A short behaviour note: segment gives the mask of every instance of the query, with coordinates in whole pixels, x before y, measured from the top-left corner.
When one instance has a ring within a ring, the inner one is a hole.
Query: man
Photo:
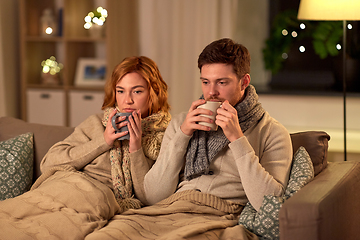
[[[250,83],[250,54],[244,46],[229,39],[220,39],[209,44],[199,56],[198,64],[201,74],[200,78],[202,86],[203,98],[193,102],[188,112],[173,118],[165,132],[159,156],[153,166],[145,176],[144,183],[145,196],[149,204],[155,205],[136,210],[131,210],[124,213],[129,218],[125,221],[123,216],[118,217],[119,221],[117,225],[113,222],[108,225],[131,238],[135,236],[127,234],[135,229],[141,232],[138,236],[161,236],[165,239],[199,237],[199,235],[210,238],[237,239],[255,239],[257,238],[237,223],[237,218],[245,204],[249,201],[257,211],[260,208],[264,195],[281,196],[287,183],[292,157],[292,150],[290,136],[286,129],[266,112],[258,101],[258,97],[254,88]],[[210,131],[209,127],[200,125],[199,122],[213,122],[208,118],[200,115],[215,114],[208,110],[197,107],[207,101],[221,101],[222,105],[217,111],[215,123],[219,126],[217,131]],[[136,168],[133,164],[132,177],[136,178]]]
[[[193,102],[188,113],[174,118],[166,131],[163,141],[160,155],[152,169],[148,172],[145,178],[145,190],[148,202],[153,204],[169,196],[176,191],[196,189],[204,193],[212,194],[224,199],[244,204],[248,201],[258,210],[261,205],[264,195],[271,194],[278,196],[282,194],[287,182],[292,156],[292,152],[290,136],[284,127],[272,118],[261,106],[254,88],[250,84],[250,56],[248,50],[240,44],[235,43],[229,39],[221,39],[208,45],[199,56],[198,64],[201,74],[200,78],[204,98]],[[201,121],[212,122],[209,118],[204,117],[199,114],[211,114],[211,111],[197,107],[206,101],[222,101],[222,106],[217,110],[216,123],[219,127],[216,132],[209,132],[209,128],[197,123]],[[179,176],[182,172],[184,166],[184,175]]]

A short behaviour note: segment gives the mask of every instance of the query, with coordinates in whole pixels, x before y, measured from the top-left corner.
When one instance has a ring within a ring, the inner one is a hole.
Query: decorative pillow
[[[268,195],[264,196],[263,201],[258,213],[248,201],[242,212],[239,219],[239,224],[243,225],[262,239],[279,239],[279,211],[283,203],[314,178],[314,168],[310,156],[302,145],[296,152],[293,159],[289,180],[283,196],[279,197]]]
[[[32,183],[33,169],[33,133],[26,133],[5,141],[0,142],[0,200],[2,200],[15,197],[29,190]]]

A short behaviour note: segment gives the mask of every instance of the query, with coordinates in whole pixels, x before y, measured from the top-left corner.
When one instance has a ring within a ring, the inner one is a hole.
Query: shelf
[[[69,42],[106,42],[106,38],[104,37],[100,37],[94,38],[96,37],[85,36],[87,37],[66,37],[65,36],[64,41]]]
[[[96,94],[104,94],[104,88],[97,86],[75,86],[75,80],[78,58],[97,58],[106,59],[107,77],[111,74],[113,67],[122,61],[125,57],[137,55],[138,51],[137,10],[137,1],[118,0],[19,0],[20,50],[21,104],[21,119],[32,121],[43,114],[42,119],[46,119],[47,112],[44,107],[33,106],[35,98],[33,93],[54,91],[60,94],[55,96],[61,96],[61,105],[64,109],[61,113],[62,124],[68,126],[74,123],[71,109],[75,109],[70,98],[70,93],[74,91],[89,92]],[[100,5],[108,10],[108,17],[100,35],[95,36],[88,30],[84,29],[84,16]],[[56,57],[57,62],[64,66],[60,74],[60,85],[43,84],[41,62],[52,56]],[[40,18],[46,8],[51,8],[57,22],[56,26],[61,26],[61,36],[41,36],[40,31],[41,27]],[[95,110],[85,104],[83,110],[87,114]],[[33,98],[30,105],[29,95]],[[96,102],[101,102],[100,97]],[[62,19],[61,24],[58,19]]]
[[[58,85],[42,84],[28,84],[27,87],[29,89],[62,89],[64,88],[63,85]]]
[[[63,40],[62,37],[55,37],[51,36],[47,37],[37,36],[26,36],[25,39],[25,41],[30,42],[55,42],[53,43],[57,42],[61,42]]]

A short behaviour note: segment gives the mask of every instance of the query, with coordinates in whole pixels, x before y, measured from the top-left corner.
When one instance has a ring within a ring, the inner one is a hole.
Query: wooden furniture
[[[75,86],[75,79],[77,63],[79,58],[97,58],[106,59],[107,77],[109,77],[115,65],[119,63],[125,57],[138,54],[138,46],[137,1],[117,0],[37,0],[20,0],[19,4],[20,12],[20,60],[21,82],[21,116],[24,120],[35,123],[41,123],[66,126],[75,126],[90,114],[100,112],[103,99],[103,87],[81,86]],[[98,37],[91,37],[88,30],[84,29],[84,17],[99,6],[106,8],[108,12],[108,17],[104,25],[105,29],[105,35]],[[57,61],[64,65],[60,75],[60,84],[43,84],[41,76],[41,62],[51,57],[55,56]],[[43,12],[47,8],[51,9],[55,16],[57,25],[61,30],[52,36],[42,36],[40,32],[41,27],[40,20]]]

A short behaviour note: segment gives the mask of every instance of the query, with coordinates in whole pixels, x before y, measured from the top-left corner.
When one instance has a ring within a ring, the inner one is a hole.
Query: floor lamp
[[[343,21],[343,71],[342,75],[343,87],[343,101],[344,139],[344,161],[348,160],[347,159],[346,120],[346,26],[346,20],[360,20],[360,0],[301,0],[300,2],[298,14],[298,19],[308,20],[329,21],[336,21],[340,20]]]

